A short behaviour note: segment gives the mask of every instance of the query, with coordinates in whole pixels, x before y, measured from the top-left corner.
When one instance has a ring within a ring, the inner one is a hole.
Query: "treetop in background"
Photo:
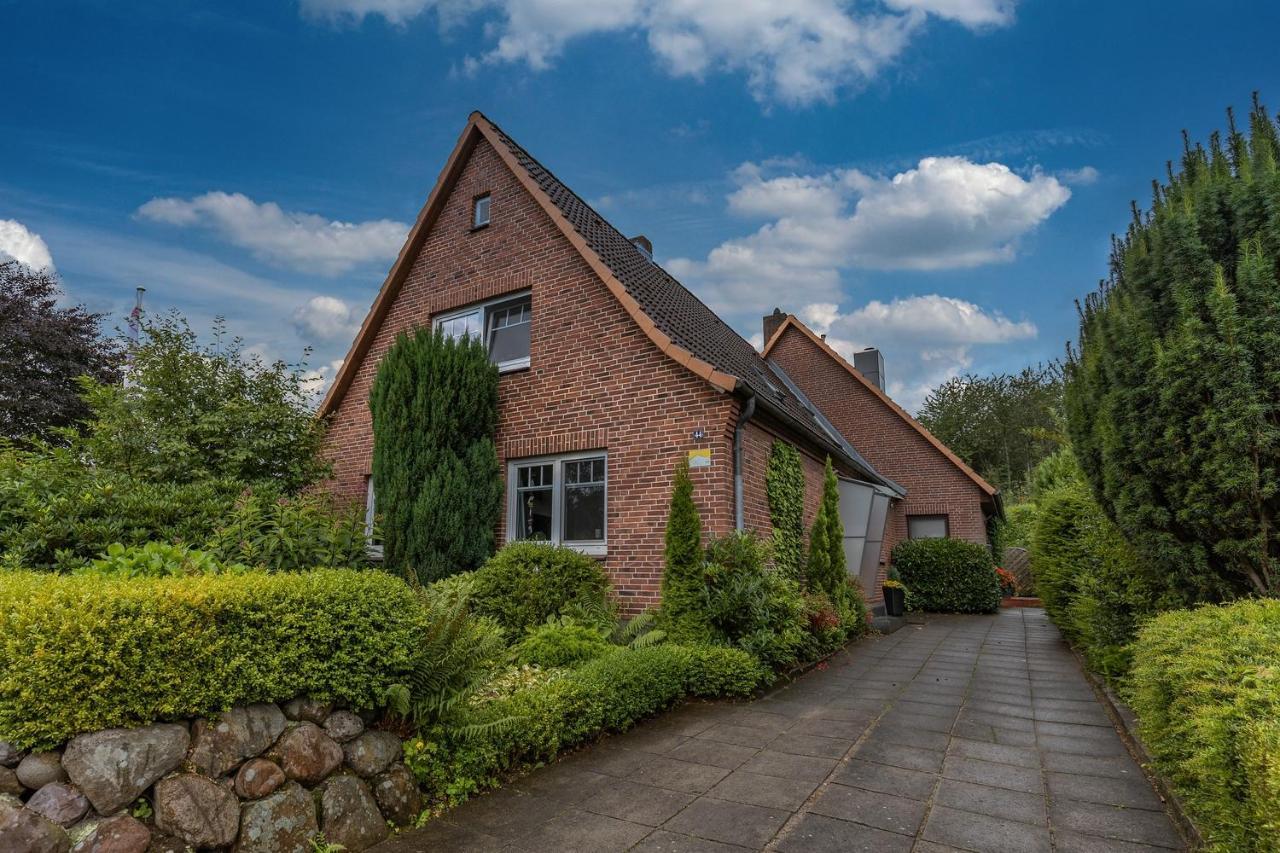
[[[46,270],[36,271],[17,261],[0,262],[0,378],[0,438],[23,442],[30,437],[50,438],[54,429],[72,426],[88,415],[88,409],[81,397],[77,377],[86,376],[97,382],[108,383],[118,381],[121,351],[114,341],[100,337],[101,314],[87,312],[82,306],[56,307],[62,292],[55,274]]]
[[[1256,98],[1244,132],[1229,111],[1227,136],[1212,135],[1207,148],[1186,139],[1179,171],[1170,162],[1165,183],[1153,182],[1152,209],[1143,215],[1135,205],[1127,234],[1114,240],[1110,276],[1082,305],[1079,346],[1068,353],[1066,407],[1074,449],[1087,479],[1104,509],[1145,557],[1160,566],[1169,583],[1188,601],[1220,598],[1247,590],[1274,594],[1280,582],[1276,561],[1280,554],[1280,292],[1277,275],[1280,258],[1280,147],[1276,126]]]

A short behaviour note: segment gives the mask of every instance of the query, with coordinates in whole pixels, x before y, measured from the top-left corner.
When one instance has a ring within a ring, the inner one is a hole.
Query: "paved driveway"
[[[821,668],[753,703],[692,704],[586,749],[497,792],[471,801],[423,829],[403,834],[379,848],[379,853],[432,850],[549,853],[553,851],[864,851],[1136,851],[1185,848],[1152,788],[1128,753],[1057,631],[1040,610],[1015,609],[992,616],[945,616],[856,644]]]

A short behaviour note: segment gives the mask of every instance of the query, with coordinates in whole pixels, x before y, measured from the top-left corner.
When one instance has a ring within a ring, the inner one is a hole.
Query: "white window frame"
[[[486,193],[476,196],[473,200],[472,223],[472,230],[476,230],[487,227],[491,223],[492,201],[492,197],[490,193]],[[482,220],[480,216],[483,203],[484,218]]]
[[[520,541],[517,535],[519,530],[518,469],[522,467],[551,464],[552,468],[552,537],[548,544],[562,545],[592,556],[607,556],[608,528],[609,459],[607,451],[596,450],[563,454],[516,459],[508,461],[507,504],[507,541]],[[564,463],[596,459],[603,459],[605,464],[604,497],[603,540],[571,541],[563,539],[564,517]]]
[[[367,549],[370,555],[376,559],[381,559],[383,552],[383,545],[374,543],[373,539],[376,516],[376,500],[373,475],[368,475],[366,479],[366,503],[364,517],[364,529]]]
[[[529,300],[530,308],[530,325],[532,325],[532,308],[531,291],[527,290],[468,305],[437,316],[432,319],[433,329],[439,329],[444,323],[477,313],[481,315],[481,332],[487,351],[491,349],[492,325],[492,317],[494,310],[522,300]],[[496,364],[500,373],[510,372],[530,368],[531,358],[526,356],[521,358],[504,361]]]

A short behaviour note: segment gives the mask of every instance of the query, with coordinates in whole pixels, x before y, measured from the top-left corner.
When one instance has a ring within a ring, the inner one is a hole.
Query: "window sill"
[[[485,230],[492,224],[487,222],[480,225],[474,225],[469,229],[469,233],[474,233]]]
[[[499,375],[527,370],[531,367],[531,360],[527,358],[521,360],[504,363],[498,365]]]

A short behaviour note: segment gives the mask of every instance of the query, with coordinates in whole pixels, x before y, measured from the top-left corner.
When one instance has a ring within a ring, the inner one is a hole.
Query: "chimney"
[[[867,348],[854,354],[854,367],[866,378],[883,391],[885,387],[884,360],[881,352],[875,348]]]
[[[780,308],[775,307],[774,311],[770,315],[766,315],[763,319],[763,338],[766,345],[777,330],[783,323],[787,316],[781,312]]]
[[[652,260],[653,256],[653,246],[651,241],[645,235],[637,235],[630,238],[630,241],[644,254],[647,259]]]

